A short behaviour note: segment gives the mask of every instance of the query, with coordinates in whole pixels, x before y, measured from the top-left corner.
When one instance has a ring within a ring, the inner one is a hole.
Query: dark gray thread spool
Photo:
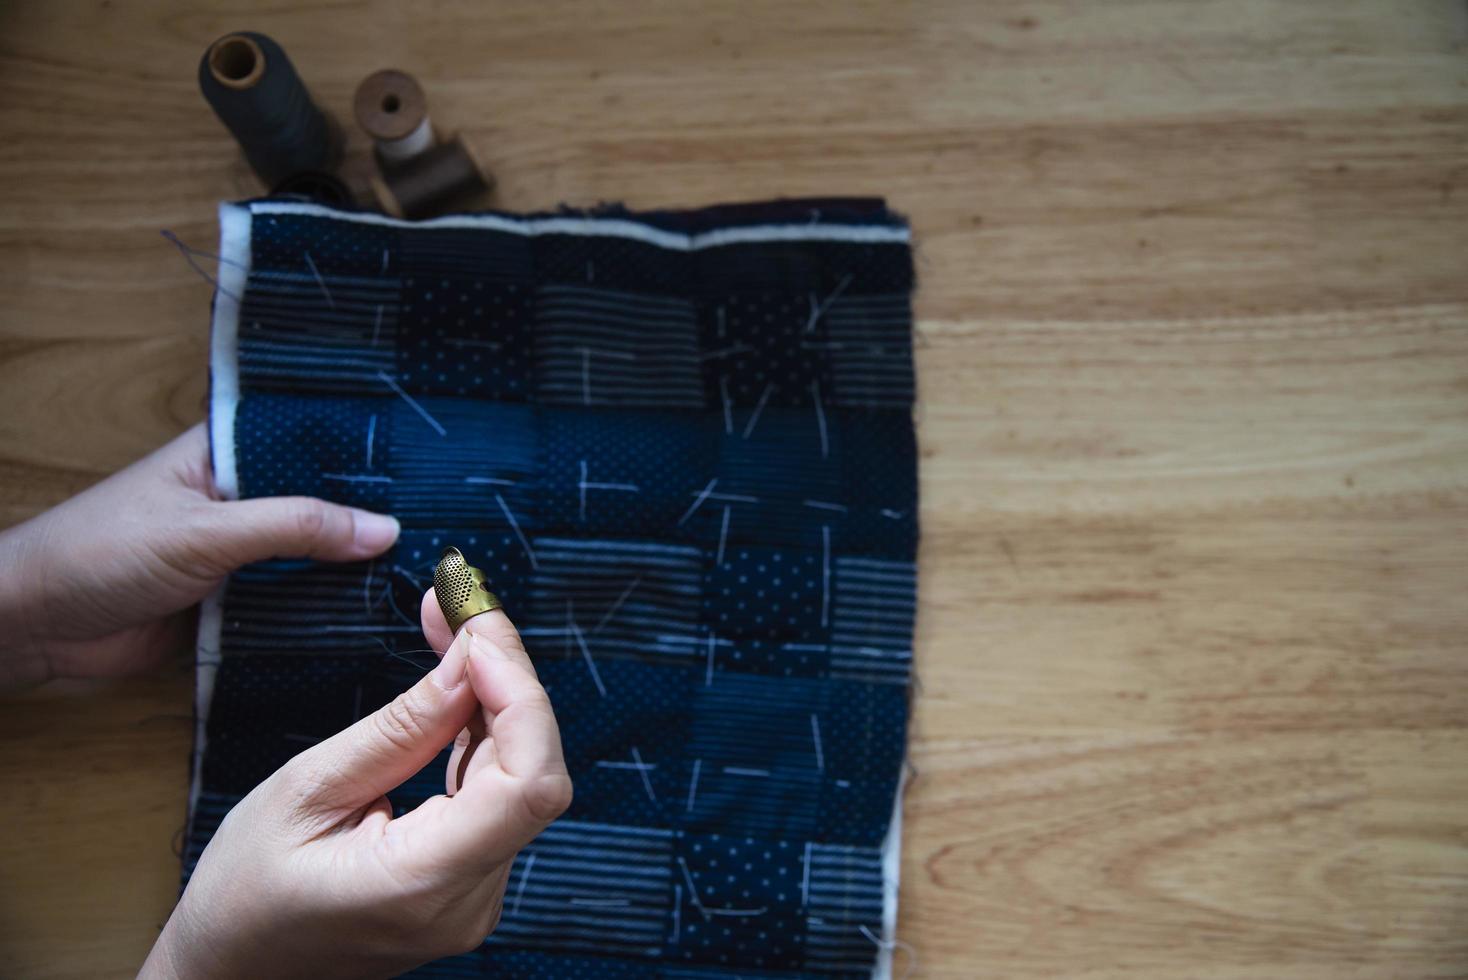
[[[252,169],[268,187],[274,187],[286,179],[305,172],[331,173],[341,160],[341,134],[326,114],[315,105],[283,49],[269,37],[255,32],[236,32],[217,39],[201,57],[198,73],[200,88],[206,100],[240,145]]]
[[[492,180],[485,175],[469,148],[460,136],[456,135],[449,140],[430,148],[373,178],[372,183],[377,200],[384,210],[393,216],[414,219],[425,217],[462,203],[492,187]]]

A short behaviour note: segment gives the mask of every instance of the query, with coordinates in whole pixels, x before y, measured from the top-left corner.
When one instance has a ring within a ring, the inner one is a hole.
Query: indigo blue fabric
[[[781,202],[651,214],[472,215],[415,224],[273,200],[225,207],[224,259],[239,289],[217,301],[211,422],[222,490],[243,497],[304,493],[395,514],[405,529],[392,553],[358,566],[276,561],[240,570],[206,618],[200,645],[201,738],[186,873],[231,805],[289,757],[378,707],[428,669],[417,607],[442,547],[453,543],[486,572],[524,636],[557,711],[576,794],[570,811],[516,859],[500,926],[477,953],[424,967],[422,976],[569,978],[870,977],[894,897],[883,873],[904,751],[915,592],[917,513],[910,305],[913,272],[905,225],[875,200]],[[391,794],[399,812],[442,790],[444,758]]]

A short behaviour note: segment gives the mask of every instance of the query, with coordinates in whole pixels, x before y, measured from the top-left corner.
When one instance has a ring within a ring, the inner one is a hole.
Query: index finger
[[[477,615],[466,621],[460,629],[458,635],[477,635],[487,639],[533,676],[538,676],[518,631],[503,609],[497,609]],[[425,593],[421,602],[420,617],[425,639],[441,656],[457,637],[449,626],[439,605],[434,590],[430,587]]]
[[[420,603],[420,623],[426,641],[441,657],[453,642],[454,636],[438,603],[434,589],[430,587],[424,594]]]

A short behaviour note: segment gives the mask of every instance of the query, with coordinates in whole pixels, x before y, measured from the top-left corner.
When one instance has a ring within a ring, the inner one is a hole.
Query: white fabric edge
[[[657,228],[628,219],[562,216],[538,218],[517,218],[494,214],[453,215],[420,221],[408,221],[374,213],[341,211],[319,205],[295,202],[266,201],[245,205],[252,214],[269,215],[276,214],[321,217],[361,224],[406,228],[485,229],[531,237],[544,234],[565,234],[627,238],[676,251],[694,251],[738,243],[780,241],[825,241],[855,243],[909,243],[911,231],[905,226],[882,225],[796,224],[773,224],[726,228],[691,235]]]
[[[227,500],[238,497],[238,480],[234,439],[234,425],[239,399],[238,332],[241,300],[246,288],[251,259],[250,245],[252,214],[246,207],[222,203],[219,208],[220,238],[218,285],[214,302],[210,356],[210,389],[209,422],[215,487]]]
[[[211,459],[215,490],[226,499],[237,499],[238,492],[234,426],[239,400],[238,335],[240,300],[246,288],[251,258],[250,240],[252,216],[247,208],[231,204],[219,205],[220,241],[218,277],[211,328],[209,414]],[[209,712],[220,657],[223,585],[201,603],[196,648],[195,709],[194,743],[186,825],[186,836],[191,837],[200,791]]]
[[[877,960],[873,968],[872,980],[892,980],[896,934],[901,860],[902,820],[902,807],[908,774],[905,764],[896,791],[889,829],[882,845],[883,908],[882,939]]]

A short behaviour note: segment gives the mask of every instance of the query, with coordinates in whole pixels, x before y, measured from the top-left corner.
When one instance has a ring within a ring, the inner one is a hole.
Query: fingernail
[[[374,555],[386,550],[397,540],[400,532],[400,522],[394,517],[354,508],[354,544],[365,553]]]
[[[429,674],[433,682],[443,690],[450,691],[459,686],[464,679],[467,660],[461,644],[453,643],[440,662]]]

